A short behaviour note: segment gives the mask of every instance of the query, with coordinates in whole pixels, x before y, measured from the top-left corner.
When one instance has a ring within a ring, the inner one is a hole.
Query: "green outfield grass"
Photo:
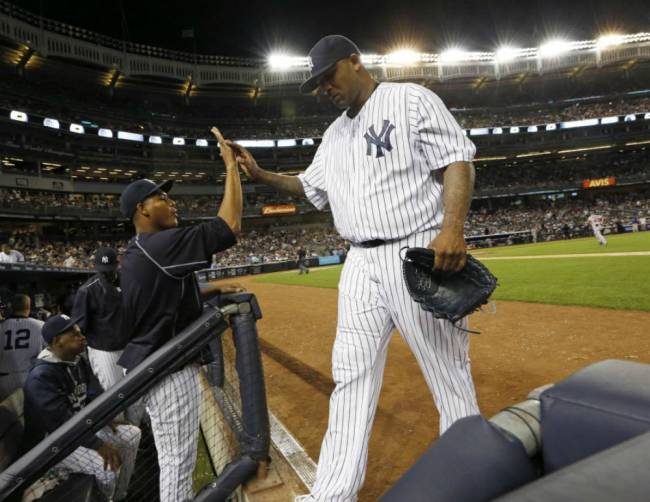
[[[520,260],[486,260],[486,264],[498,278],[499,286],[494,295],[494,299],[516,301],[650,311],[650,256],[603,256]],[[603,249],[593,238],[515,246],[489,249],[476,254],[482,256],[538,256],[543,255],[650,251],[650,232],[608,236],[609,245]],[[255,282],[330,288],[337,288],[341,267],[314,269],[309,275],[298,275],[297,271],[270,274],[256,278]]]
[[[600,246],[598,242],[594,237],[520,245],[483,249],[478,249],[472,252],[478,257],[487,256],[533,256],[555,254],[580,254],[628,252],[650,251],[650,231],[645,232],[611,235],[606,236],[608,246]]]

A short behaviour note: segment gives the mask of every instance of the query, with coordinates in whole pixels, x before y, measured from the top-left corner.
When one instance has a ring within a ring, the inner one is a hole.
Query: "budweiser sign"
[[[295,214],[297,211],[295,204],[279,204],[275,205],[267,205],[262,207],[261,212],[262,216],[279,215],[284,215]]]
[[[606,177],[604,178],[592,179],[588,179],[583,181],[583,188],[592,188],[612,186],[616,185],[616,177]]]

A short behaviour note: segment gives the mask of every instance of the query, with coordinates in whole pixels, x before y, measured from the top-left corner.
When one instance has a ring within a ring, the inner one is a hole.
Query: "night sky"
[[[409,45],[423,52],[439,52],[452,46],[468,50],[492,50],[504,43],[519,47],[535,47],[552,37],[562,37],[570,40],[591,39],[605,32],[633,33],[650,30],[650,0],[487,0],[369,1],[365,0],[329,1],[302,1],[290,0],[282,2],[254,0],[207,1],[123,0],[13,0],[15,4],[38,14],[115,37],[171,49],[193,51],[193,41],[198,53],[252,57],[264,57],[273,49],[282,48],[295,55],[305,55],[316,40],[329,33],[342,33],[355,40],[364,53],[386,53],[400,45]],[[194,27],[196,40],[181,38],[181,30]]]

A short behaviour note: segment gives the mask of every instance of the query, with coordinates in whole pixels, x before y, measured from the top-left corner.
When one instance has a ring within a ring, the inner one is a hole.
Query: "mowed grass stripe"
[[[567,254],[631,252],[650,251],[650,231],[643,232],[611,235],[605,236],[608,241],[608,246],[600,246],[594,237],[520,245],[473,250],[472,254],[478,258],[492,256],[535,256],[544,255]]]

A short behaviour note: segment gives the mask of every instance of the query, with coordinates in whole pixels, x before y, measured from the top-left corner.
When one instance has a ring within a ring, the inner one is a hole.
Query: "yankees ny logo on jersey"
[[[373,125],[370,126],[364,137],[367,143],[367,147],[366,156],[372,156],[372,145],[375,145],[376,149],[376,158],[380,158],[384,156],[384,148],[389,152],[392,151],[392,145],[390,141],[390,136],[395,127],[389,120],[384,120],[381,131],[378,136]]]

